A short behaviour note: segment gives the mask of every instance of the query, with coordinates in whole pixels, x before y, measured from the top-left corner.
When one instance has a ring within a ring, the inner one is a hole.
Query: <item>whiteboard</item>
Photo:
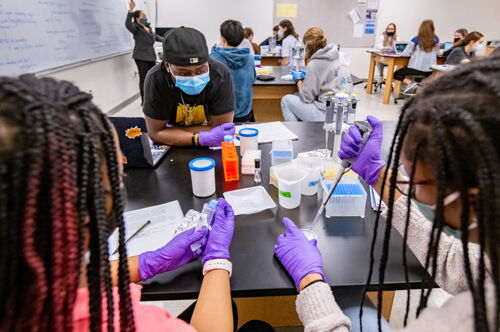
[[[132,46],[130,34],[125,27],[127,8],[127,0],[0,0],[0,75],[7,75],[12,76],[27,73],[34,73],[72,64],[131,51]]]
[[[379,0],[274,0],[274,19],[277,25],[283,19],[290,19],[301,40],[306,30],[312,27],[320,27],[326,35],[329,43],[332,42],[338,44],[343,48],[358,48],[373,47],[376,39],[376,29]],[[296,17],[278,17],[277,4],[296,4],[297,8]],[[350,19],[349,12],[356,9],[360,16],[361,20],[356,24]],[[360,34],[356,33],[358,27]]]

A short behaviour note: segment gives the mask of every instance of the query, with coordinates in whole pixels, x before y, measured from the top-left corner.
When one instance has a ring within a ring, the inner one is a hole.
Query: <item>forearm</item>
[[[139,268],[138,256],[128,257],[128,265],[130,281],[132,283],[136,283],[141,281],[141,278]],[[119,264],[119,260],[110,261],[111,274],[112,282],[113,286],[118,286]]]
[[[221,332],[233,330],[233,319],[229,277],[229,273],[224,270],[211,270],[204,276],[200,292],[190,324],[199,332],[209,332],[214,331]]]
[[[304,326],[304,331],[326,331],[345,332],[349,331],[350,326],[350,322],[349,318],[345,316],[335,300],[329,285],[323,282],[317,282],[304,289],[298,296],[296,302],[296,309],[299,317]]]
[[[165,128],[155,132],[150,132],[148,133],[151,139],[156,143],[177,146],[188,146],[192,145],[192,137],[194,132],[207,131],[213,128],[209,126],[199,126],[183,127],[173,126],[175,127]]]

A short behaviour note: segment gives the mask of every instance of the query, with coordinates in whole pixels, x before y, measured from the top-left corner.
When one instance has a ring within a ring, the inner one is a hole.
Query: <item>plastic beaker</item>
[[[299,159],[298,160],[298,165],[300,169],[306,173],[306,175],[302,183],[302,194],[309,196],[316,194],[318,191],[321,174],[321,170],[322,164],[319,158],[308,157]]]
[[[258,136],[259,132],[257,129],[253,128],[244,128],[239,131],[240,141],[240,156],[243,157],[246,151],[249,150],[258,150]]]
[[[296,208],[300,205],[302,189],[302,182],[307,174],[301,170],[296,168],[290,167],[284,167],[277,170],[276,175],[278,179],[278,189],[279,203],[283,208],[292,209]]]

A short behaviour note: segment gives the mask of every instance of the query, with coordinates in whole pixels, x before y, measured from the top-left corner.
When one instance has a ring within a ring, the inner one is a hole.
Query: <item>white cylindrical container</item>
[[[258,136],[259,132],[257,129],[253,128],[244,128],[239,131],[240,143],[240,156],[243,157],[246,151],[249,150],[258,150]]]
[[[305,177],[305,173],[299,169],[291,167],[284,167],[277,170],[276,175],[278,179],[278,191],[279,203],[283,208],[292,209],[296,208],[300,205],[302,188],[302,182]]]
[[[215,180],[215,171],[214,173],[215,164],[214,160],[210,158],[198,158],[190,161],[189,166],[191,174],[192,186],[193,194],[198,197],[206,197],[210,196],[214,194],[216,189]]]
[[[318,191],[319,183],[321,175],[321,161],[319,158],[310,157],[306,158],[298,159],[298,164],[300,169],[306,173],[306,177],[304,179],[302,183],[302,194],[309,196],[316,194]]]

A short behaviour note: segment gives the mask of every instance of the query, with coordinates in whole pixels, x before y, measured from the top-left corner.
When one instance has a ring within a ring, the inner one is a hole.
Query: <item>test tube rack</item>
[[[223,165],[224,177],[226,182],[235,181],[239,181],[238,157],[236,149],[233,143],[229,144],[223,144],[226,142],[223,142],[222,147],[222,161]]]

